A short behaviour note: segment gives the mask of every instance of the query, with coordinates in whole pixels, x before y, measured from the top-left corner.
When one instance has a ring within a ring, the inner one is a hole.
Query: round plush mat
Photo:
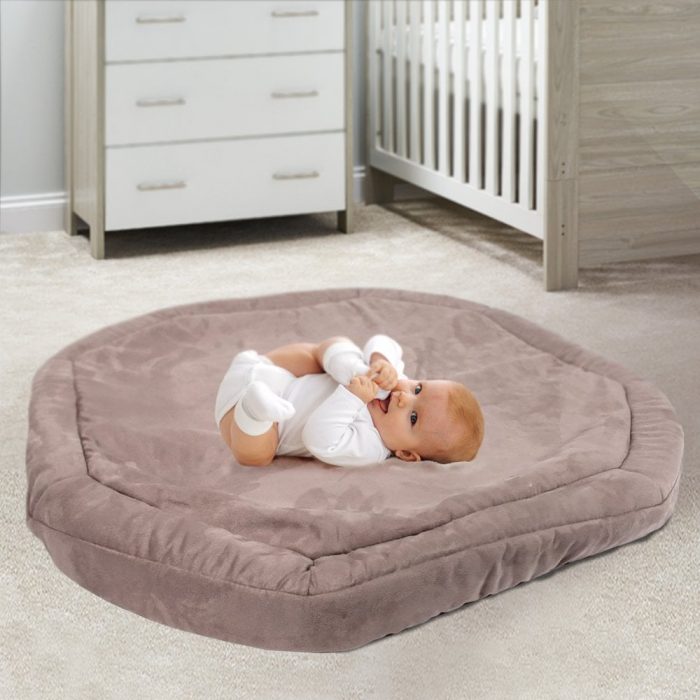
[[[511,313],[452,297],[386,289],[337,289],[200,303],[160,310],[104,329],[72,344],[48,360],[35,375],[29,409],[27,522],[63,573],[97,595],[146,617],[185,630],[267,649],[332,651],[352,649],[590,555],[647,535],[668,521],[676,501],[684,435],[670,402],[656,387],[625,369]],[[356,471],[301,458],[278,458],[267,468],[237,465],[218,433],[212,415],[217,388],[234,354],[249,347],[264,352],[285,343],[347,334],[359,343],[381,331],[402,343],[408,377],[464,381],[480,400],[486,421],[485,440],[475,461],[448,465],[392,460]]]

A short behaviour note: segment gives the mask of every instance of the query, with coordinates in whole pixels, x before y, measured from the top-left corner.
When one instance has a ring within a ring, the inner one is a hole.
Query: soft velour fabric
[[[640,538],[664,525],[677,501],[684,433],[668,400],[656,387],[626,369],[521,318],[501,310],[447,296],[388,289],[335,289],[193,304],[160,310],[101,330],[74,343],[48,360],[35,375],[29,409],[27,522],[63,573],[99,596],[146,617],[185,630],[269,650],[347,651],[533,578],[568,563]],[[213,409],[217,387],[234,354],[247,347],[265,352],[280,344],[344,334],[360,342],[381,331],[403,344],[408,377],[453,379],[466,383],[480,400],[485,418],[485,439],[477,460],[449,465],[391,459],[374,467],[352,470],[298,458],[278,458],[266,469],[238,466],[215,429]]]

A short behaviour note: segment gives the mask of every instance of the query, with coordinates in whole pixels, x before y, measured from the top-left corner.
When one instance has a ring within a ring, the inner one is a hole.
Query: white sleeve
[[[371,466],[382,462],[392,453],[383,443],[377,431],[364,421],[356,421],[359,412],[365,407],[365,403],[342,385],[338,385],[335,391],[313,411],[307,420],[302,431],[302,440],[305,446],[313,456],[324,462],[338,466],[353,467]]]
[[[372,353],[377,352],[383,355],[392,364],[400,378],[405,378],[404,370],[405,366],[402,359],[403,353],[401,345],[394,339],[386,335],[380,334],[371,337],[364,345],[363,352],[365,361],[369,366]]]

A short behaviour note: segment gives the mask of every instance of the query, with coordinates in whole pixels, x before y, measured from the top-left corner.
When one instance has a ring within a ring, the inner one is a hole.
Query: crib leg
[[[555,291],[578,288],[579,247],[578,240],[577,181],[573,179],[548,181],[549,193],[544,236],[544,285],[546,291]]]
[[[378,204],[392,201],[394,196],[394,186],[398,181],[396,177],[370,166],[366,166],[364,189],[365,197],[365,204]]]
[[[573,267],[562,267],[555,272],[545,269],[545,278],[544,283],[545,291],[561,291],[569,289],[576,289],[578,286],[578,270]]]

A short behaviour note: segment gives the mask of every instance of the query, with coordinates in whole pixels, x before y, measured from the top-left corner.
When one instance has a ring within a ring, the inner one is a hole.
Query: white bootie
[[[253,436],[262,434],[268,431],[274,422],[284,420],[293,416],[296,411],[293,404],[274,393],[264,382],[256,380],[248,386],[245,393],[234,408],[234,420],[242,431]]]

